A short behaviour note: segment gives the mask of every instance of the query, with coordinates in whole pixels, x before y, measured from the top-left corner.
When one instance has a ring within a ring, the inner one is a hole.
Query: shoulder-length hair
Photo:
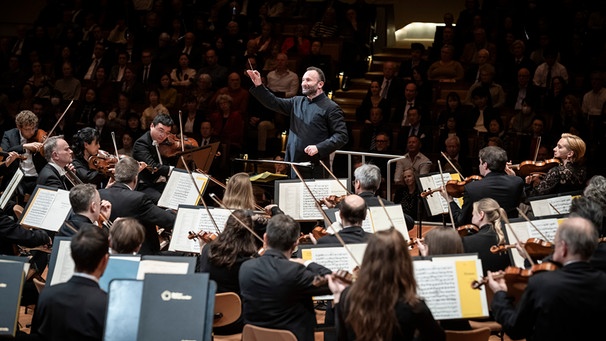
[[[231,268],[236,262],[239,257],[252,257],[257,251],[253,234],[244,226],[240,223],[246,224],[248,228],[252,228],[251,212],[246,210],[235,210],[228,219],[223,230],[215,240],[210,243],[209,256],[209,262],[215,266]]]
[[[249,209],[251,210],[255,208],[255,202],[252,185],[250,181],[248,173],[241,172],[233,175],[227,182],[223,202],[226,207],[232,209]]]

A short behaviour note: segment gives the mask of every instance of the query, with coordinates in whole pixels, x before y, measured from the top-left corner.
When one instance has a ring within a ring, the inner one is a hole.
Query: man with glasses
[[[170,174],[174,167],[169,164],[169,160],[161,156],[159,146],[164,143],[171,132],[172,127],[174,123],[171,117],[166,114],[158,114],[150,125],[150,129],[137,140],[133,147],[133,158],[138,161],[146,163],[153,171],[145,169],[139,174],[139,182],[136,189],[150,196],[154,203],[157,203],[166,184],[166,179]]]

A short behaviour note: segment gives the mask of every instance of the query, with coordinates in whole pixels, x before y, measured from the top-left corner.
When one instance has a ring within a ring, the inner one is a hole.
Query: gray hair
[[[43,146],[45,159],[49,162],[52,160],[52,154],[55,150],[56,152],[57,144],[59,139],[63,139],[63,135],[57,136],[50,137],[45,141]]]
[[[138,174],[139,170],[139,165],[137,161],[133,158],[128,156],[119,160],[115,167],[115,172],[114,177],[116,182],[125,183],[129,183],[134,181]]]
[[[583,195],[588,198],[600,205],[602,209],[606,209],[606,178],[601,175],[594,175],[589,181],[587,186],[584,190]]]

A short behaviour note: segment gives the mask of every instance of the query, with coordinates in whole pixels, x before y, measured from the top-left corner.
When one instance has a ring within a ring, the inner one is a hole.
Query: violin
[[[336,270],[338,271],[332,273],[331,275],[335,278],[349,285],[352,284],[355,280],[355,276],[351,273],[345,270]],[[328,279],[326,275],[322,276],[323,275],[318,275],[314,277],[312,284],[312,285],[316,287],[327,285],[328,281]]]
[[[320,239],[322,237],[326,236],[328,233],[326,229],[324,227],[320,226],[315,226],[311,233],[316,240]],[[310,234],[305,234],[301,233],[301,235],[299,238],[299,244],[308,244],[312,243],[311,239],[309,235]]]
[[[499,254],[507,251],[509,249],[514,248],[517,246],[515,244],[511,244],[505,245],[506,244],[503,244],[499,245],[494,245],[490,247],[490,252],[493,254]]]
[[[122,154],[119,158],[103,150],[99,150],[97,155],[88,157],[88,164],[90,169],[95,170],[102,174],[106,176],[112,176],[113,174],[112,170],[114,169],[116,164],[120,158],[125,157]]]
[[[209,243],[217,238],[217,235],[214,233],[203,231],[196,233],[192,231],[189,231],[188,234],[187,238],[191,240],[196,240],[199,238],[205,243]]]
[[[7,152],[2,151],[1,147],[0,150],[0,165],[4,164],[7,161],[4,161],[4,158],[9,156],[10,154]],[[17,158],[23,160],[27,159],[27,155],[23,154],[17,154]]]
[[[545,262],[543,263],[534,265],[528,269],[524,269],[511,266],[507,267],[504,271],[493,275],[493,279],[497,279],[504,278],[508,286],[508,287],[514,285],[518,283],[527,283],[528,279],[533,275],[540,272],[549,271],[554,271],[558,269],[558,265],[554,263],[550,262]],[[474,280],[471,284],[472,289],[480,289],[484,285],[488,283],[488,277],[484,277],[480,280]]]
[[[517,165],[510,165],[509,167],[513,169],[519,176],[524,177],[535,174],[544,174],[548,172],[552,168],[560,164],[560,160],[553,158],[548,160],[540,161],[524,161]]]
[[[417,241],[424,242],[424,238],[417,238],[413,239],[407,241],[407,246],[410,247],[414,247],[416,245]]]
[[[325,198],[324,199],[325,202],[333,206],[334,207],[338,205],[347,195],[346,194],[344,195],[339,196],[335,195],[330,195]]]
[[[468,224],[457,227],[456,229],[460,237],[471,235],[476,233],[479,232],[479,228],[475,225],[471,224]]]
[[[160,153],[163,157],[173,157],[182,152],[180,136],[175,134],[170,133],[167,137],[163,142],[159,144],[158,148]],[[190,149],[199,147],[198,142],[194,139],[183,136],[184,149]]]
[[[457,180],[451,180],[447,181],[445,187],[447,192],[451,197],[456,198],[462,197],[465,190],[464,186],[470,182],[474,181],[478,181],[482,179],[482,177],[478,175],[474,175],[468,177],[461,181]],[[442,190],[442,186],[434,189],[429,189],[425,191],[420,193],[420,197],[425,198],[433,194],[434,192]]]
[[[548,256],[553,252],[554,246],[552,243],[536,238],[529,238],[523,245],[524,249],[533,260],[543,259]],[[494,254],[502,253],[509,249],[516,247],[515,244],[510,244],[508,245],[494,245],[490,247],[490,252]]]
[[[47,132],[41,129],[37,129],[36,133],[27,141],[28,143],[35,142],[44,143],[46,140],[48,136]]]

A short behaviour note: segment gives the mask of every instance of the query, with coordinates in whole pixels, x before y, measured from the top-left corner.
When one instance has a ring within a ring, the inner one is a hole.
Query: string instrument
[[[545,262],[540,264],[536,264],[527,269],[520,268],[511,266],[507,267],[504,271],[493,275],[493,279],[497,279],[504,278],[506,282],[508,287],[513,286],[517,284],[523,284],[527,283],[529,278],[533,275],[537,273],[548,271],[554,271],[558,269],[558,265],[554,263],[550,262]],[[484,285],[488,283],[488,279],[487,276],[479,280],[474,280],[471,284],[472,289],[480,289]]]
[[[313,286],[320,287],[328,284],[328,276],[332,276],[337,279],[345,283],[346,284],[351,285],[355,280],[355,275],[345,270],[338,270],[329,275],[316,275],[312,283]]]
[[[187,238],[191,240],[197,240],[198,238],[204,242],[205,243],[209,243],[217,238],[217,234],[209,232],[203,231],[196,233],[192,231],[188,231],[188,235]]]
[[[407,246],[410,247],[414,247],[416,245],[417,241],[422,242],[424,242],[424,238],[416,238],[414,239],[408,240],[407,242]]]
[[[334,206],[338,205],[347,195],[346,194],[344,195],[339,196],[335,195],[330,195],[325,198],[324,199],[324,200]]]
[[[542,161],[524,161],[519,164],[515,165],[509,165],[519,176],[524,177],[537,174],[538,175],[547,173],[550,169],[560,164],[560,160],[553,158]]]
[[[524,249],[533,260],[537,260],[542,259],[548,256],[552,253],[554,249],[554,245],[541,239],[535,238],[529,238],[523,245]],[[490,247],[490,252],[494,254],[502,253],[509,249],[517,247],[513,244],[510,244],[508,245],[494,245]]]
[[[48,139],[46,138],[50,137],[71,107],[74,102],[73,98],[69,104],[61,115],[57,120],[54,125],[48,133],[41,129],[38,129],[36,133],[32,138],[32,141],[27,141],[30,142],[36,142],[43,143]],[[43,157],[44,155],[44,148],[42,148],[38,151]]]
[[[458,233],[461,237],[471,235],[476,233],[479,232],[479,228],[476,225],[472,224],[468,224],[457,227],[456,229]]]
[[[3,160],[5,159],[3,158],[10,156],[10,153],[8,152],[4,152],[0,147],[0,165],[1,165],[7,162]],[[27,155],[23,154],[18,154],[15,156],[19,159],[23,160],[27,159]]]
[[[499,254],[507,251],[509,249],[514,248],[517,246],[514,244],[502,244],[500,245],[494,245],[490,247],[490,252],[494,254]]]
[[[469,183],[473,181],[478,181],[482,179],[482,177],[478,175],[472,175],[460,181],[458,180],[451,180],[447,181],[445,187],[447,192],[450,196],[454,198],[458,198],[463,196],[465,190],[464,186]],[[429,189],[425,191],[420,193],[420,197],[425,198],[433,194],[434,192],[442,190],[442,186],[434,189]]]
[[[29,143],[36,142],[40,143],[44,143],[46,140],[48,136],[47,132],[41,129],[37,129],[36,133],[29,139],[26,141]]]
[[[121,155],[118,157],[107,152],[99,149],[97,155],[88,157],[88,165],[90,169],[95,170],[100,173],[106,176],[113,176],[113,170],[116,164],[124,155]]]
[[[164,157],[174,157],[185,149],[191,149],[199,147],[198,142],[194,139],[183,136],[183,146],[181,146],[181,140],[180,136],[170,133],[172,134],[168,134],[167,138],[161,143],[158,146],[160,153]]]
[[[81,184],[83,184],[83,182],[67,165],[64,167],[65,173],[66,171],[65,176],[72,185],[75,186]],[[111,227],[112,223],[110,220],[101,213],[100,212],[97,222],[101,228],[105,223],[108,227]]]
[[[328,234],[327,230],[323,227],[321,226],[317,226],[312,229],[311,233],[316,240],[320,239]],[[303,234],[303,232],[299,238],[299,244],[308,244],[312,243],[311,239],[308,234]]]

